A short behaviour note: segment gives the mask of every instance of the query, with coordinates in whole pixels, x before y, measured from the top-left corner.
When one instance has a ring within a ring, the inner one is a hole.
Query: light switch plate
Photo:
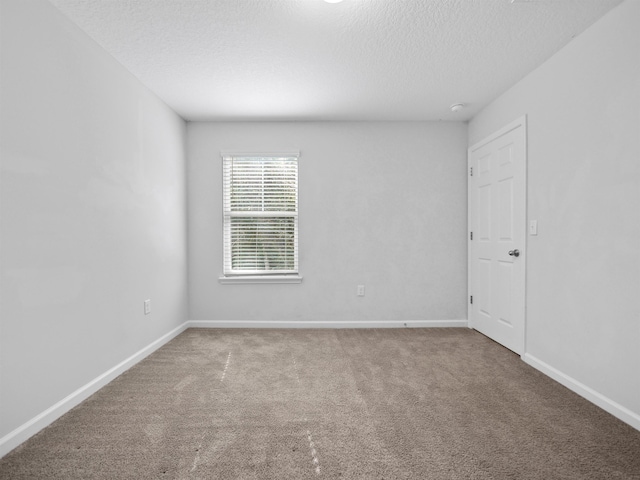
[[[529,234],[532,236],[534,236],[538,234],[538,227],[537,220],[530,220],[529,225]]]

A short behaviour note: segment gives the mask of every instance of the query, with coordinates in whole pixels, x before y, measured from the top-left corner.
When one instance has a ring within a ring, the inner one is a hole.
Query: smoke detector
[[[450,110],[455,113],[460,111],[466,106],[462,103],[455,103],[450,106]]]

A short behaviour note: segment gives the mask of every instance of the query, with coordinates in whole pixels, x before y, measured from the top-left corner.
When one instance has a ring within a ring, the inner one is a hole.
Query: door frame
[[[527,116],[526,113],[468,148],[467,157],[467,186],[468,204],[467,257],[468,279],[467,304],[467,315],[468,327],[475,330],[473,323],[473,306],[470,301],[473,290],[472,246],[471,233],[473,229],[475,209],[473,202],[475,197],[471,191],[471,182],[472,170],[471,153],[476,150],[519,127],[523,127],[524,140],[523,150],[524,202],[524,224],[523,241],[524,257],[522,278],[523,312],[522,352],[518,354],[523,358],[527,350],[527,293],[528,249],[528,144]]]

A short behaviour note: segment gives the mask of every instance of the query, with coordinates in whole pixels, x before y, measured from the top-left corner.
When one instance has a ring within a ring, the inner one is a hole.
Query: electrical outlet
[[[148,299],[144,301],[144,314],[147,315],[151,313],[151,310],[150,299]]]
[[[365,296],[365,286],[363,285],[358,285],[357,288],[357,296]]]

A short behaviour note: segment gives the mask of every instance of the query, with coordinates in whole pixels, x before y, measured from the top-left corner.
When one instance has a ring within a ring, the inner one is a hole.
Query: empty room
[[[0,479],[640,479],[640,0],[0,0]]]

